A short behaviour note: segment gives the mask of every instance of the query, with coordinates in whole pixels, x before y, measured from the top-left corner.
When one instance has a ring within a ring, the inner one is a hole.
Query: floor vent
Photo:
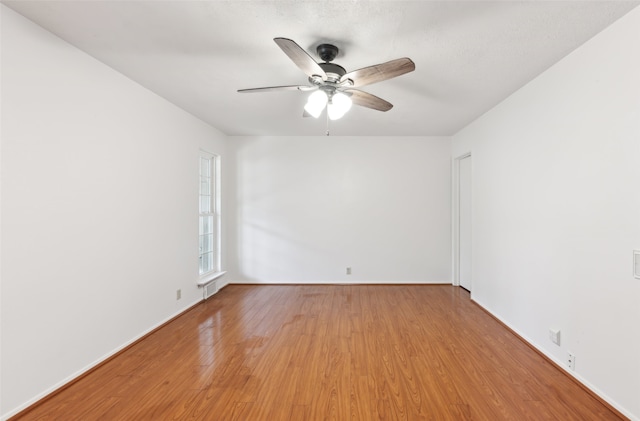
[[[205,285],[203,289],[204,298],[205,300],[216,293],[218,291],[217,287],[217,283],[214,281]]]

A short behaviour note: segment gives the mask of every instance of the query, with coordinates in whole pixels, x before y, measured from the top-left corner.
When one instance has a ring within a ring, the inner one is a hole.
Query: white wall
[[[2,229],[2,307],[1,415],[7,417],[157,325],[198,301],[202,295],[195,285],[198,275],[197,223],[198,149],[224,154],[222,134],[11,11],[2,4],[2,131],[1,155]],[[182,289],[182,300],[176,301],[176,289]]]
[[[236,215],[228,215],[230,235],[229,253],[237,257],[229,268],[229,279],[235,282],[265,283],[269,282],[406,283],[451,283],[450,243],[450,139],[442,137],[367,138],[318,136],[314,137],[231,137],[228,144],[229,190],[235,192]],[[352,267],[352,275],[346,275],[346,267]]]
[[[1,417],[18,411],[202,297],[197,287],[197,155],[200,148],[223,155],[227,207],[228,273],[222,282],[450,282],[450,142],[449,138],[247,137],[226,139],[223,135],[0,5],[2,11],[1,248]],[[561,364],[569,349],[577,355],[576,375],[628,415],[640,419],[640,337],[638,333],[640,281],[631,278],[631,249],[640,247],[640,199],[633,181],[640,180],[640,59],[638,50],[640,13],[637,9],[454,137],[453,156],[472,150],[474,167],[473,298]],[[548,327],[562,328],[561,347],[548,342]],[[181,288],[183,299],[175,301],[175,290]]]
[[[631,12],[458,134],[453,137],[453,157],[468,151],[473,152],[473,298],[563,366],[568,350],[577,355],[575,375],[632,418],[640,420],[640,281],[632,277],[632,250],[640,248],[640,95],[640,8]],[[561,346],[553,345],[547,335],[550,327],[561,328]]]

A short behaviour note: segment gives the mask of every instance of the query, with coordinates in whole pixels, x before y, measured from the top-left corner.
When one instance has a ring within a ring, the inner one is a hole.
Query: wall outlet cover
[[[561,333],[559,329],[555,329],[551,328],[553,329],[549,329],[549,337],[552,342],[558,345],[560,345],[560,335]]]

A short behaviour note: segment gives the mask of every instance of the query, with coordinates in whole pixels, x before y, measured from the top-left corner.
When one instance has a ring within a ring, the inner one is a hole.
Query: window
[[[199,274],[204,275],[211,272],[216,272],[220,270],[220,232],[219,195],[219,157],[208,153],[201,152],[200,157],[200,174],[199,203]]]

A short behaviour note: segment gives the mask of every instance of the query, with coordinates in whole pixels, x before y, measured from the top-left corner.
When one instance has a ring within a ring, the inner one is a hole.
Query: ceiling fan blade
[[[243,93],[267,92],[274,91],[301,91],[305,92],[318,89],[316,86],[296,85],[291,85],[287,86],[280,86],[266,87],[245,89],[241,89],[236,92]]]
[[[340,82],[343,82],[349,79],[353,81],[353,87],[358,87],[367,85],[396,77],[415,70],[415,64],[410,58],[401,58],[387,62],[363,68],[347,73],[340,78]]]
[[[321,76],[324,81],[327,77],[324,71],[319,65],[307,52],[291,39],[283,38],[274,38],[274,40],[289,58],[309,77],[316,75]]]
[[[351,94],[351,99],[353,104],[385,112],[391,109],[393,105],[387,101],[378,97],[374,95],[360,90],[354,89],[345,89],[344,92]]]

